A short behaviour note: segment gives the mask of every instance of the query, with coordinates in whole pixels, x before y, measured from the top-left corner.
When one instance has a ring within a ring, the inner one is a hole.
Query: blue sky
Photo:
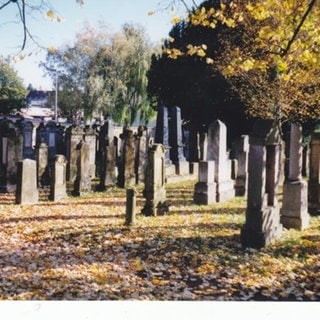
[[[42,15],[37,15],[33,18],[29,18],[28,25],[31,32],[37,41],[44,47],[59,47],[67,43],[72,43],[74,39],[76,32],[80,30],[85,22],[89,22],[91,26],[97,26],[99,21],[110,26],[110,29],[115,32],[119,30],[124,23],[128,22],[137,23],[145,27],[150,39],[155,43],[160,42],[160,39],[166,37],[171,28],[170,10],[161,10],[151,16],[147,15],[149,11],[156,11],[165,7],[171,0],[85,0],[85,4],[82,7],[76,4],[76,0],[51,0],[50,2],[57,13],[62,16],[64,22],[51,22]],[[0,55],[5,57],[17,53],[22,41],[22,26],[15,23],[16,15],[16,9],[14,4],[11,4],[0,11]],[[45,60],[45,51],[34,47],[26,49],[26,57],[21,61],[16,63],[14,66],[20,76],[24,81],[27,86],[30,83],[38,89],[51,89],[52,83],[50,79],[44,78],[43,72],[38,66],[39,62]],[[180,7],[180,13],[184,14],[184,9]],[[38,3],[39,1],[34,0],[30,2]],[[0,5],[5,2],[0,0]]]

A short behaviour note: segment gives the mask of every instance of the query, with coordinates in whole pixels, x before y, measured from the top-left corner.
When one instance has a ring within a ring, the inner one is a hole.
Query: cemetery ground
[[[54,203],[47,200],[48,190],[41,190],[39,203],[35,205],[14,205],[14,194],[0,194],[0,299],[5,300],[179,300],[258,301],[262,300],[307,301],[320,299],[320,282],[318,277],[320,269],[320,217],[311,217],[310,227],[305,231],[285,230],[281,239],[269,246],[260,250],[242,248],[240,242],[240,230],[245,220],[246,199],[240,197],[224,203],[202,206],[193,204],[194,181],[167,184],[167,196],[170,203],[170,212],[165,216],[147,217],[140,214],[144,201],[142,189],[138,189],[136,223],[130,227],[125,226],[125,189],[111,188],[104,192],[93,192]]]

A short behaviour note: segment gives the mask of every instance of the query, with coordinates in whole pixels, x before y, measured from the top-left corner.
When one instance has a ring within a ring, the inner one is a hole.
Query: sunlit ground
[[[285,230],[281,239],[274,244],[261,250],[242,249],[240,242],[240,230],[245,220],[246,199],[238,198],[226,203],[207,206],[197,206],[192,203],[194,182],[170,184],[167,188],[167,196],[171,204],[169,214],[164,216],[144,217],[140,213],[144,203],[141,188],[138,195],[136,224],[132,228],[125,227],[125,189],[112,188],[105,192],[91,192],[78,198],[72,197],[58,203],[48,202],[46,190],[42,190],[39,205],[14,205],[14,194],[0,194],[0,299],[13,300],[220,300],[228,301],[249,300],[319,300],[320,296],[320,217],[312,217],[309,229],[303,231]]]

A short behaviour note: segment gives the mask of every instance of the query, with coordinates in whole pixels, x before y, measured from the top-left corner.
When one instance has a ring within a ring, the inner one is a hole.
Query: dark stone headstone
[[[148,162],[145,181],[145,186],[143,194],[146,199],[146,203],[142,211],[143,215],[150,216],[162,215],[167,213],[169,209],[168,203],[166,199],[165,180],[165,149],[163,145],[159,144],[153,144],[148,151]]]
[[[244,247],[260,248],[266,246],[281,236],[282,228],[280,221],[279,207],[277,197],[277,192],[279,171],[280,147],[281,139],[279,133],[278,128],[274,122],[270,120],[257,120],[253,128],[253,132],[250,136],[249,141],[250,147],[249,152],[248,175],[248,194],[246,216],[246,220],[241,232],[241,242]]]

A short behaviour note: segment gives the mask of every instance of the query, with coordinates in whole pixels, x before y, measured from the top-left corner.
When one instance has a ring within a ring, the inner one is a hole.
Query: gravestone
[[[311,139],[310,162],[310,170],[309,175],[310,173],[308,184],[308,201],[309,211],[311,214],[318,215],[320,214],[320,156],[320,131],[317,130],[312,133]]]
[[[45,127],[46,131],[46,141],[48,148],[48,161],[49,163],[54,161],[57,153],[57,126],[55,121],[49,121],[46,125]]]
[[[84,128],[80,126],[74,126],[74,125],[68,128],[67,128],[65,136],[66,149],[67,167],[67,181],[74,182],[77,176],[77,169],[78,153],[79,153],[77,148],[78,148],[79,143],[83,140],[85,133]]]
[[[207,161],[215,161],[215,171],[216,193],[216,202],[222,202],[230,199],[235,196],[234,183],[231,179],[231,161],[228,156],[227,149],[227,133],[225,124],[220,121],[221,120],[217,120],[209,125],[208,132],[207,155]]]
[[[136,149],[135,164],[135,168],[136,184],[143,184],[145,181],[145,173],[147,164],[147,160],[148,156],[147,155],[148,149],[147,134],[147,130],[145,127],[141,126],[138,129],[138,133],[136,139]]]
[[[33,147],[33,132],[34,126],[32,122],[30,121],[22,121],[21,126],[23,141],[22,159],[30,158],[28,159],[34,159],[35,157],[35,150]]]
[[[124,128],[123,132],[121,135],[122,142],[121,153],[121,158],[119,168],[118,183],[119,187],[124,188],[128,188],[134,186],[136,182],[135,169],[135,136],[132,129]]]
[[[195,190],[193,198],[195,203],[201,205],[208,205],[216,202],[216,184],[214,180],[214,176],[215,170],[214,165],[215,165],[214,161],[199,161],[199,181],[195,185]]]
[[[308,202],[308,197],[307,182],[302,179],[302,129],[300,125],[296,124],[291,124],[289,144],[289,160],[288,171],[283,188],[283,196],[282,207],[280,212],[282,225],[286,228],[294,228],[300,230],[306,229],[309,225]]]
[[[1,152],[0,175],[0,192],[4,193],[14,191],[16,187],[17,179],[17,162],[22,160],[21,140],[21,136],[18,129],[12,121],[5,118],[0,120],[0,128],[1,146],[0,150]]]
[[[188,141],[189,146],[188,151],[189,157],[186,159],[190,162],[199,162],[200,158],[200,134],[199,134],[197,126],[191,120],[189,130],[189,137]]]
[[[45,142],[41,142],[36,148],[36,154],[37,168],[38,186],[44,187],[42,186],[50,185],[50,182],[51,176],[49,172],[48,153],[48,147],[46,143]]]
[[[164,146],[165,150],[165,156],[166,174],[167,176],[174,175],[176,171],[175,167],[170,159],[169,133],[169,117],[168,108],[164,106],[159,106],[157,110],[157,114],[156,125],[154,141],[155,144],[161,144]]]
[[[169,135],[170,155],[170,159],[176,168],[176,174],[181,175],[189,175],[189,164],[186,160],[184,153],[184,146],[183,141],[182,128],[181,111],[179,107],[174,106],[169,108],[170,119],[169,124]]]
[[[249,138],[249,144],[248,183],[248,192],[246,216],[246,220],[241,232],[241,242],[244,247],[262,248],[281,236],[282,230],[282,226],[280,222],[279,206],[277,196],[277,189],[279,181],[279,171],[280,155],[279,148],[281,141],[277,125],[271,120],[257,120],[254,125],[252,133]]]
[[[208,134],[203,132],[201,133],[200,133],[199,137],[200,155],[199,160],[203,161],[207,161],[208,157],[207,155],[208,145]]]
[[[55,161],[51,164],[52,166],[52,176],[50,192],[49,196],[49,200],[55,201],[59,201],[63,199],[67,198],[67,194],[66,173],[66,167],[67,161],[64,155],[56,155]]]
[[[91,127],[87,127],[85,130],[85,140],[89,147],[89,155],[90,171],[91,179],[95,179],[96,165],[96,131]]]
[[[99,159],[100,167],[99,176],[100,180],[99,187],[97,187],[101,190],[105,190],[106,187],[114,185],[116,182],[116,148],[114,138],[114,125],[111,119],[106,120],[103,126],[101,126],[99,134],[99,151],[100,161]]]
[[[165,154],[166,150],[164,146],[160,144],[154,144],[148,148],[148,162],[145,179],[145,185],[143,195],[146,199],[145,207],[142,209],[142,213],[147,216],[151,216],[162,215],[168,212],[169,206],[166,198],[165,179]]]
[[[236,156],[237,164],[237,172],[235,180],[235,192],[236,196],[246,196],[247,194],[248,180],[248,165],[249,143],[249,136],[245,135],[243,135],[238,142],[238,148]]]
[[[78,144],[76,148],[77,156],[77,162],[76,160],[77,168],[77,173],[76,178],[74,182],[74,188],[72,194],[75,196],[80,196],[82,192],[87,192],[91,191],[91,180],[90,153],[90,149],[89,145],[84,141],[86,140],[81,140]]]
[[[17,182],[16,195],[15,200],[16,204],[34,204],[38,202],[39,198],[39,193],[37,187],[37,176],[36,161],[31,159],[25,159],[18,162],[17,165]]]

